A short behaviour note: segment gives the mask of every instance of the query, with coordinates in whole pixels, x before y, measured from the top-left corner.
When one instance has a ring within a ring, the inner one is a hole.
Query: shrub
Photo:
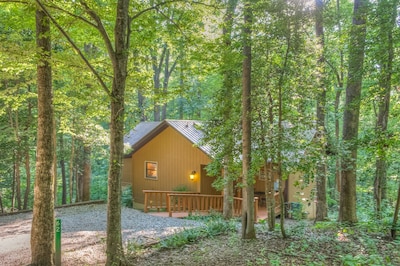
[[[133,207],[132,187],[130,186],[129,186],[122,189],[121,201],[122,205],[123,206],[131,208]]]

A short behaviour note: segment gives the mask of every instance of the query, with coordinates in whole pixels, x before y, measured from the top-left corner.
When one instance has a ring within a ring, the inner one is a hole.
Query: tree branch
[[[109,37],[107,32],[100,18],[97,13],[92,10],[86,3],[86,2],[81,0],[80,2],[89,16],[93,18],[97,24],[96,28],[100,33],[104,41],[111,60],[114,67],[115,69],[117,65],[117,60],[116,60],[114,48]]]
[[[97,25],[93,23],[84,17],[76,15],[58,6],[54,5],[47,5],[48,7],[62,12],[72,17],[76,18],[80,20],[97,29]]]
[[[36,2],[49,18],[56,27],[62,34],[67,40],[73,48],[78,54],[82,59],[91,71],[94,74],[104,90],[106,92],[109,97],[111,94],[107,86],[99,74],[90,63],[79,48],[70,37],[67,33],[57,22],[51,15],[46,8],[41,2],[40,0],[36,0]]]

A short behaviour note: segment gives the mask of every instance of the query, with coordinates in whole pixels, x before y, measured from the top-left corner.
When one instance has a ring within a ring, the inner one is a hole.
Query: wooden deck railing
[[[149,190],[143,190],[144,196],[145,194],[144,205],[144,212],[147,213],[149,209],[153,209],[159,211],[163,209],[167,210],[168,212],[168,205],[167,194],[172,193],[179,193],[176,191],[169,191]],[[197,194],[199,193],[193,192],[178,192],[181,194]]]
[[[168,212],[171,218],[173,213],[182,212],[192,213],[195,212],[208,212],[212,211],[223,212],[223,195],[207,195],[194,192],[161,191],[155,190],[143,190],[145,195],[144,206],[144,212],[147,212],[151,209],[159,211],[164,211]],[[242,203],[243,199],[238,197],[233,197],[233,212],[234,216],[240,216],[242,213]],[[279,192],[274,193],[275,203],[275,215],[279,215],[281,213],[281,209]],[[259,197],[254,197],[254,210],[255,220],[257,220],[259,201]]]
[[[169,216],[171,217],[173,212],[186,212],[191,213],[196,212],[215,211],[220,212],[223,208],[223,196],[221,195],[189,194],[173,193],[168,193],[167,196],[169,203]]]
[[[208,212],[212,211],[223,212],[223,196],[221,195],[190,194],[172,193],[167,193],[168,203],[169,207],[168,211],[169,213],[169,217],[172,217],[172,213],[177,212],[187,212],[190,214],[194,212]],[[234,216],[240,216],[242,212],[242,198],[234,197],[233,202],[233,207]],[[258,210],[258,197],[254,197],[254,212],[255,220],[257,220]]]

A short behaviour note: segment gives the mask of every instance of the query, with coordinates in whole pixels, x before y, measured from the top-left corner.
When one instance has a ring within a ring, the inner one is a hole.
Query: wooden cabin
[[[185,190],[200,194],[217,195],[222,195],[211,186],[216,178],[208,176],[204,167],[211,162],[211,147],[199,143],[204,134],[200,129],[201,122],[190,120],[166,120],[159,122],[141,122],[124,137],[125,146],[128,146],[130,150],[125,156],[123,160],[123,168],[122,185],[132,185],[133,198],[136,205],[144,203],[145,197],[144,190],[168,191],[180,191]],[[300,179],[299,175],[294,174],[289,177],[287,184],[286,197],[285,201],[292,202],[302,202],[309,201],[311,187],[306,190],[301,190],[292,185],[296,179]],[[265,188],[265,179],[261,177],[256,177],[255,192],[261,195]],[[315,203],[312,202],[305,211],[309,213],[309,218],[315,217]],[[263,197],[260,197],[260,204],[263,205]]]

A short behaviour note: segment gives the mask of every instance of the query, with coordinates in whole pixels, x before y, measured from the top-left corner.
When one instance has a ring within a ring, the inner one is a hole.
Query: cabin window
[[[156,162],[149,161],[145,161],[145,177],[146,179],[150,179],[157,180],[158,178],[158,163]]]

